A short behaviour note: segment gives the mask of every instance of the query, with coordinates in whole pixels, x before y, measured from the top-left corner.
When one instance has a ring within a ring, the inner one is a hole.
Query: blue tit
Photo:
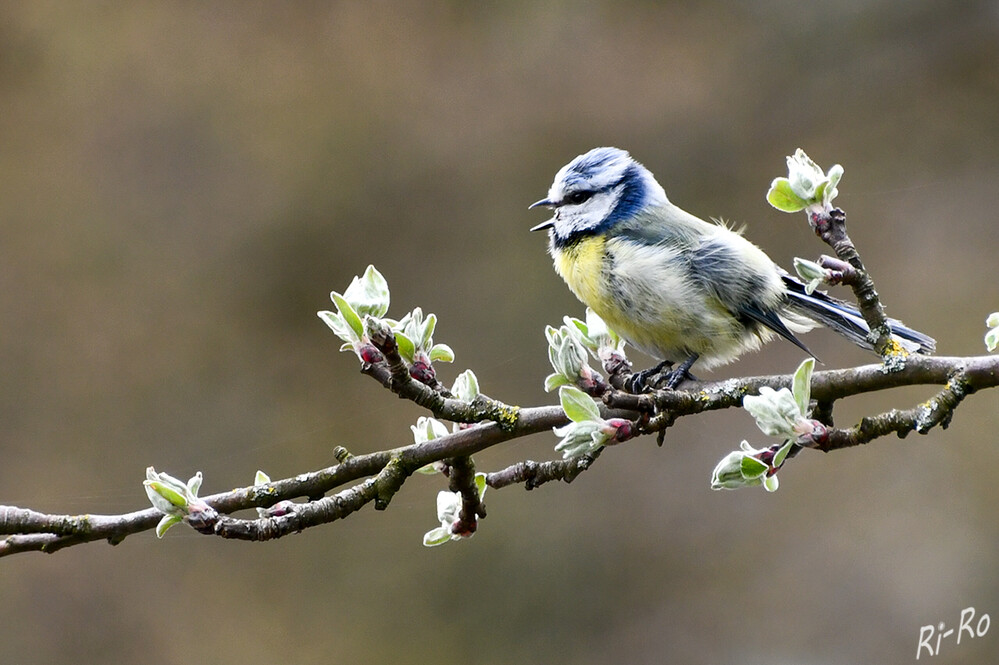
[[[779,335],[811,354],[795,335],[822,324],[865,348],[872,349],[868,327],[857,307],[818,291],[806,295],[803,284],[777,266],[761,249],[725,224],[707,222],[673,205],[652,173],[623,150],[605,146],[580,155],[559,170],[546,198],[531,205],[552,208],[555,216],[530,230],[549,229],[549,250],[556,270],[579,300],[589,306],[631,345],[664,362],[643,374],[642,381],[675,361],[683,363],[669,377],[670,388],[682,381],[695,361],[706,369],[723,365]],[[930,354],[935,348],[934,340],[895,321],[889,320],[896,338],[911,351]]]

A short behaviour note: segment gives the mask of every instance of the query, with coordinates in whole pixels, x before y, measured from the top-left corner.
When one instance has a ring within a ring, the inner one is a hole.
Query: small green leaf
[[[794,445],[793,441],[789,440],[779,449],[775,455],[772,463],[773,463],[774,468],[778,468],[782,465],[788,454]]]
[[[438,546],[450,541],[452,539],[452,535],[449,529],[442,526],[426,532],[423,538],[423,545],[429,547]]]
[[[430,347],[432,344],[432,336],[436,326],[437,318],[435,314],[429,313],[424,321],[423,326],[421,342],[421,347],[425,349]]]
[[[430,350],[428,355],[431,361],[452,362],[454,361],[454,352],[447,344],[440,343],[433,346]]]
[[[752,456],[746,455],[742,457],[740,464],[742,476],[747,479],[752,479],[759,478],[769,470],[766,464]]]
[[[766,200],[775,208],[781,211],[791,213],[801,211],[807,206],[807,202],[794,192],[788,179],[783,177],[774,179],[766,196]]]
[[[561,374],[554,373],[547,376],[544,385],[545,392],[551,392],[561,386],[571,385],[571,381]]]
[[[832,201],[838,194],[837,186],[844,173],[844,169],[841,165],[837,164],[830,168],[826,175],[828,182],[822,193],[822,201],[824,206],[829,207]]]
[[[190,478],[187,484],[188,491],[192,497],[197,497],[202,483],[203,477],[200,471]]]
[[[797,404],[801,415],[806,416],[809,410],[811,379],[815,362],[815,358],[808,358],[801,363],[794,373],[792,384],[792,390],[795,401]]]
[[[815,190],[814,199],[819,200],[823,200],[825,195],[826,190],[829,185],[828,181],[822,181],[816,185]]]
[[[550,343],[548,350],[549,361],[553,368],[557,368],[558,358],[558,351],[559,345],[556,343]]]
[[[348,333],[349,327],[341,316],[331,311],[320,311],[316,313],[327,325],[330,329],[342,339],[349,340],[350,338]]]
[[[999,346],[999,328],[992,328],[985,336],[985,343],[989,352],[994,352]]]
[[[412,363],[414,359],[416,350],[413,340],[401,331],[395,331],[395,337],[400,356],[409,363]]]
[[[550,348],[559,348],[561,339],[560,329],[557,329],[552,326],[548,325],[545,328],[545,335]]]
[[[174,489],[160,481],[144,481],[148,488],[167,501],[171,505],[177,508],[186,508],[188,504],[187,498]],[[156,506],[161,509],[160,506]]]
[[[477,493],[480,500],[482,499],[487,488],[487,481],[485,473],[476,473],[474,480],[477,489]]]
[[[157,538],[162,538],[167,530],[176,524],[182,521],[182,516],[175,514],[164,514],[158,523],[155,530]]]
[[[835,164],[827,171],[827,178],[829,182],[829,186],[835,188],[840,181],[844,173],[844,169],[840,164]]]
[[[768,477],[764,480],[763,485],[767,492],[774,492],[778,490],[779,483],[777,475],[773,475]]]
[[[364,333],[364,327],[361,319],[358,314],[347,300],[343,296],[336,292],[331,292],[331,298],[338,308],[338,312],[345,322],[355,334],[357,339],[363,338]]]
[[[270,483],[271,481],[270,477],[266,473],[259,469],[256,473],[254,481],[254,485],[262,485]]]
[[[566,324],[567,327],[572,326],[585,338],[589,338],[589,329],[586,323],[573,317],[565,316],[563,320]]]
[[[566,414],[572,421],[577,422],[588,420],[600,420],[599,408],[593,399],[581,390],[573,386],[564,386],[560,388],[560,402],[563,409]]]
[[[573,378],[579,377],[583,369],[587,364],[586,350],[580,343],[568,334],[564,339],[558,355],[559,364],[558,369],[568,377]]]

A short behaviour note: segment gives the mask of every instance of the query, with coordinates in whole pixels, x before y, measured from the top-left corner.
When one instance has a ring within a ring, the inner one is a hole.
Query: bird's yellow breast
[[[556,270],[579,300],[599,311],[607,298],[607,294],[603,275],[606,249],[606,239],[599,235],[585,238],[567,247],[554,252],[554,264]]]

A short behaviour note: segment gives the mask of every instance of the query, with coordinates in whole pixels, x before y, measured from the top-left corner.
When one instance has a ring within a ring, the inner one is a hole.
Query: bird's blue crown
[[[557,173],[547,199],[543,202],[556,209],[553,238],[557,244],[566,245],[584,236],[603,233],[622,220],[631,218],[646,205],[667,203],[665,192],[646,168],[632,158],[626,151],[611,147],[600,147],[576,157]]]

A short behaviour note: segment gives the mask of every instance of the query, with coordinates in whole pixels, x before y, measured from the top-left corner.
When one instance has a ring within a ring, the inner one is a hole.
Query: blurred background
[[[416,306],[439,315],[436,339],[455,348],[456,363],[438,368],[445,384],[466,367],[474,369],[485,392],[512,404],[547,405],[544,326],[584,311],[551,269],[544,238],[526,231],[546,217],[526,207],[545,194],[558,167],[595,145],[625,147],[656,174],[674,202],[695,213],[748,224],[747,234],[781,264],[827,252],[800,216],[780,215],[763,201],[770,179],[786,173],[784,157],[800,147],[823,166],[845,165],[839,204],[890,313],[937,337],[943,355],[982,355],[985,315],[999,308],[996,257],[999,198],[999,2],[913,0],[806,3],[788,1],[662,3],[613,1],[537,3],[6,3],[0,18],[0,502],[54,512],[118,513],[148,506],[141,484],[148,464],[185,478],[201,469],[206,494],[250,484],[258,467],[276,479],[329,465],[337,444],[359,454],[408,443],[419,411],[368,380],[315,313],[371,262],[388,278],[396,317]],[[178,526],[161,541],[149,535],[0,560],[0,642],[10,663],[510,663],[904,663],[914,661],[922,625],[957,626],[962,608],[999,618],[999,530],[995,485],[999,392],[969,397],[948,429],[827,455],[805,452],[784,470],[779,493],[710,491],[712,466],[743,439],[769,444],[743,411],[684,419],[668,432],[663,449],[650,436],[609,451],[574,484],[489,491],[489,515],[473,540],[426,550],[421,535],[436,525],[434,502],[441,479],[414,477],[383,514],[369,508],[343,522],[263,545],[220,541]],[[778,343],[704,378],[790,372],[802,358],[794,346]],[[480,471],[553,456],[554,435],[538,435],[475,456]],[[837,409],[837,423],[925,400],[934,390],[916,388],[846,401]],[[934,663],[984,663],[999,652],[999,627],[978,639],[944,640]],[[874,357],[819,331],[807,342],[829,368],[873,362]]]

